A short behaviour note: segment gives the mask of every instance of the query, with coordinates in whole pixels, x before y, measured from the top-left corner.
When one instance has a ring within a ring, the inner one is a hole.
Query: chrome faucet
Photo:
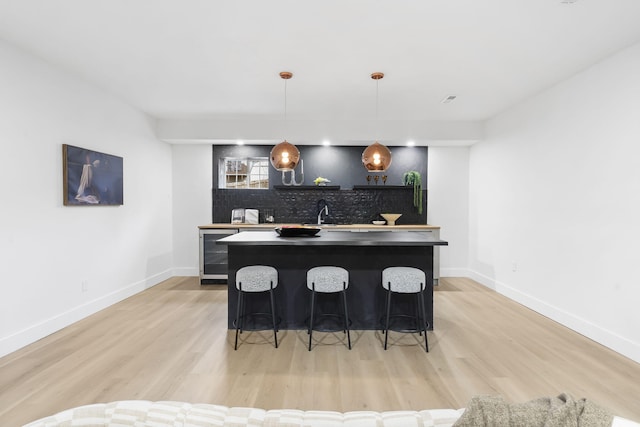
[[[322,199],[318,201],[318,206],[319,208],[321,204],[325,204],[324,205],[321,209],[320,207],[319,210],[317,217],[317,224],[320,225],[325,222],[324,221],[323,217],[322,219],[323,211],[326,219],[329,213],[328,206],[325,200]]]

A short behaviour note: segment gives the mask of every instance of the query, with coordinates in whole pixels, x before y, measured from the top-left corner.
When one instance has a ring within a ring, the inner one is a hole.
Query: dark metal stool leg
[[[420,299],[419,301],[421,306],[422,316],[424,324],[424,334],[425,346],[426,352],[429,352],[427,333],[428,324],[426,316],[425,307],[424,295],[424,291],[420,291]]]
[[[277,328],[276,324],[275,307],[273,291],[273,283],[271,283],[270,296],[271,312],[272,316],[273,328],[274,334],[275,348],[278,348],[277,332],[276,328]]]
[[[238,339],[238,335],[240,324],[241,300],[242,302],[242,292],[240,291],[238,292],[237,311],[235,323],[236,328],[235,341],[234,350],[237,350]]]
[[[349,329],[348,310],[347,305],[346,290],[343,290],[342,293],[343,297],[344,309],[344,320],[348,342],[348,347],[350,351],[351,349],[350,333]]]
[[[245,315],[245,303],[246,305],[245,298],[245,293],[241,291],[239,292],[240,308],[239,327],[241,335],[243,332],[244,323]]]
[[[389,327],[390,316],[391,296],[391,291],[392,290],[388,289],[387,300],[386,316],[385,331],[385,335],[384,350],[387,350],[388,335]]]
[[[308,350],[311,351],[312,340],[313,322],[314,317],[315,301],[315,291],[316,290],[312,290],[311,295],[311,311],[309,323],[309,341]],[[314,288],[315,289],[315,285]]]
[[[415,328],[419,333],[420,336],[422,336],[422,332],[421,317],[420,312],[421,314],[421,307],[420,303],[419,296],[420,295],[416,294],[415,305]]]

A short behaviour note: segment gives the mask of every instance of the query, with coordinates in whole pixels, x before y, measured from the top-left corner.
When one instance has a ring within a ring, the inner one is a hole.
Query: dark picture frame
[[[123,158],[116,156],[99,152],[84,148],[63,144],[62,148],[63,158],[63,202],[65,206],[112,206],[123,205]]]

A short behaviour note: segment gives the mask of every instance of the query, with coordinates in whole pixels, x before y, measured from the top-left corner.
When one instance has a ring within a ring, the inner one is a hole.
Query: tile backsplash
[[[408,224],[426,224],[427,200],[427,191],[423,190],[423,214],[418,214],[417,208],[413,207],[413,188],[407,187],[386,188],[382,189],[371,188],[346,190],[292,187],[284,189],[254,190],[213,189],[213,202],[212,223],[231,223],[231,210],[235,208],[251,208],[260,210],[260,223],[264,222],[264,209],[273,209],[276,223],[317,223],[318,203],[322,198],[329,207],[329,215],[325,218],[325,223],[348,224],[369,223],[374,220],[381,220],[380,213],[401,213],[402,217],[395,223],[399,225]]]

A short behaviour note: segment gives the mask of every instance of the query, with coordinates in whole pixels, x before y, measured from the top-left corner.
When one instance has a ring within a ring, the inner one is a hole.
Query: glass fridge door
[[[212,280],[216,282],[226,282],[227,276],[227,245],[217,245],[217,240],[238,232],[238,229],[200,229],[200,274],[201,284],[203,280]]]

